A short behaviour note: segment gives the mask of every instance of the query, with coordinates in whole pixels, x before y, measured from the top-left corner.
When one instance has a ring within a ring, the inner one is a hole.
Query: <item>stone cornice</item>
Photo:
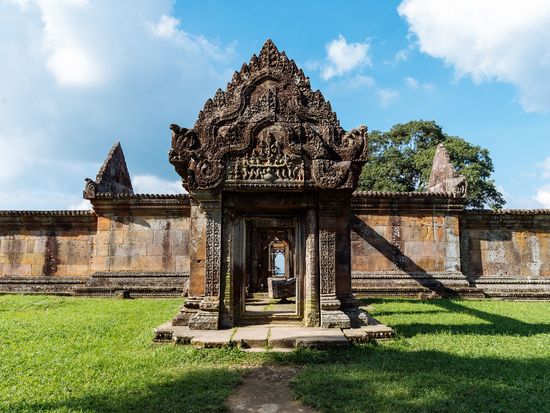
[[[0,227],[4,230],[14,230],[19,231],[23,229],[36,230],[47,228],[49,230],[58,230],[62,231],[79,228],[80,229],[84,228],[94,231],[97,221],[97,216],[93,211],[75,210],[61,210],[57,211],[0,211]]]
[[[488,229],[503,228],[513,229],[524,228],[531,231],[546,230],[550,228],[550,209],[528,210],[498,210],[493,211],[485,210],[465,210],[461,219],[461,227],[468,229]]]
[[[95,216],[94,212],[90,210],[0,210],[0,217],[12,217],[16,216],[19,217],[24,216],[47,217],[63,217],[72,216],[70,217],[79,216]]]
[[[365,191],[352,193],[351,205],[352,211],[373,212],[379,211],[387,213],[388,211],[407,212],[463,212],[465,199],[449,193],[429,192],[389,192]]]
[[[466,210],[464,214],[471,215],[488,215],[493,216],[516,215],[550,215],[550,209],[512,209],[490,210],[477,210]]]
[[[351,195],[354,197],[369,197],[378,198],[382,197],[393,198],[448,198],[463,199],[462,197],[456,196],[449,192],[430,192],[422,191],[404,192],[382,191],[356,191]]]
[[[162,215],[176,213],[180,214],[184,211],[188,212],[190,209],[190,200],[188,194],[121,194],[101,193],[91,200],[94,209],[98,215],[112,213],[120,211],[131,211],[131,213],[152,214],[157,214]]]

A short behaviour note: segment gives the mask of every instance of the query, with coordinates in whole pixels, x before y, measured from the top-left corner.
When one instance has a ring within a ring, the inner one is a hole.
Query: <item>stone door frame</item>
[[[303,241],[304,227],[304,215],[271,214],[248,214],[240,216],[234,224],[235,236],[231,255],[232,267],[231,274],[232,292],[233,301],[232,305],[235,324],[253,324],[255,320],[262,324],[268,319],[272,321],[301,321],[303,317],[304,277],[305,259],[305,246]],[[255,229],[260,230],[284,229],[293,231],[293,245],[294,275],[297,279],[296,286],[296,314],[283,316],[259,317],[245,315],[246,295],[245,286],[247,282],[246,278],[252,270],[254,249],[262,246],[253,244],[255,240],[252,233]]]
[[[245,299],[242,289],[245,268],[243,264],[247,258],[247,241],[248,243],[247,227],[253,226],[266,228],[275,228],[279,226],[294,229],[294,264],[295,276],[300,277],[297,281],[297,316],[287,316],[288,321],[301,321],[304,326],[320,326],[320,295],[318,261],[319,257],[318,248],[317,221],[317,195],[313,193],[235,193],[224,192],[223,211],[222,273],[224,278],[222,282],[221,297],[222,304],[221,325],[228,327],[238,325],[242,320],[244,311]],[[286,317],[277,317],[278,320]]]

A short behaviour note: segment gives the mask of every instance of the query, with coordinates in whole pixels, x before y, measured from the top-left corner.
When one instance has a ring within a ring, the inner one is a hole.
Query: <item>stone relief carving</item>
[[[219,295],[220,271],[221,243],[221,231],[222,229],[221,216],[218,212],[217,214],[207,214],[206,231],[206,248],[208,255],[206,260],[205,289],[205,296],[215,296]]]
[[[172,146],[169,153],[169,159],[183,179],[186,189],[220,189],[223,185],[244,187],[271,186],[290,186],[299,188],[354,189],[362,166],[366,162],[367,148],[367,129],[363,126],[348,132],[342,129],[330,105],[319,91],[312,91],[308,79],[301,70],[268,39],[258,56],[254,55],[248,65],[243,65],[240,71],[235,73],[225,92],[218,90],[213,99],[207,101],[192,130],[171,124],[172,136]]]
[[[325,295],[328,294],[334,294],[336,290],[335,285],[335,267],[336,241],[334,231],[322,230],[319,232],[320,252],[320,260],[319,262],[321,270],[321,294]]]

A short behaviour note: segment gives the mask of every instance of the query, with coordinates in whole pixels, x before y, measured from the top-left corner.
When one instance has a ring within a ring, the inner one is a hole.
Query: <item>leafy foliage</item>
[[[502,207],[505,203],[503,196],[497,189],[491,175],[494,170],[493,164],[488,150],[472,144],[459,137],[447,135],[438,124],[433,121],[426,121],[420,120],[394,125],[388,132],[374,131],[369,134],[369,160],[363,169],[358,186],[362,190],[385,191],[409,191],[426,190],[437,145],[442,142],[448,151],[451,161],[458,171],[465,176],[468,184],[467,206],[474,208],[488,207],[497,209]]]

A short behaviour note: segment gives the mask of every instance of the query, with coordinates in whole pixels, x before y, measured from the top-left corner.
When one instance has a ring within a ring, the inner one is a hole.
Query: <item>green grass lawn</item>
[[[250,354],[233,349],[217,350],[195,350],[190,347],[152,344],[152,328],[174,315],[182,300],[123,300],[41,296],[18,296],[0,295],[0,412],[53,411],[60,412],[223,412],[225,399],[238,383],[245,367],[267,363],[294,363],[304,365],[306,369],[293,381],[293,391],[305,402],[327,412],[410,411],[516,411],[541,413],[550,410],[550,303],[524,302],[435,300],[426,302],[403,300],[370,300],[373,314],[383,322],[396,328],[398,339],[376,345],[355,346],[351,350],[323,352],[301,351],[286,353]]]

